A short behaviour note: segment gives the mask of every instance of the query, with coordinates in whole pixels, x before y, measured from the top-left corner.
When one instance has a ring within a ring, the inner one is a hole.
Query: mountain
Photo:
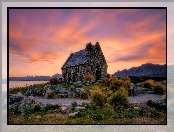
[[[62,77],[62,74],[58,74],[58,73],[54,75],[50,78],[57,78],[58,79]]]
[[[141,64],[143,65],[137,67],[133,67],[127,70],[128,69],[121,70],[123,71],[118,71],[113,74],[113,76],[119,77],[132,76],[153,77],[166,77],[166,64],[163,65],[148,63],[144,64]]]

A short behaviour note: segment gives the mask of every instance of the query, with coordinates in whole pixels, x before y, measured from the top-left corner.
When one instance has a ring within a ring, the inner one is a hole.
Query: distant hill
[[[113,76],[120,77],[131,76],[135,76],[150,77],[166,77],[166,65],[162,65],[156,64],[146,63],[148,64],[142,64],[142,65],[137,67],[133,67],[127,70],[128,69],[121,70],[123,71],[118,71],[113,74]]]
[[[57,78],[58,79],[62,77],[62,74],[58,74],[58,73],[54,75],[50,78]]]

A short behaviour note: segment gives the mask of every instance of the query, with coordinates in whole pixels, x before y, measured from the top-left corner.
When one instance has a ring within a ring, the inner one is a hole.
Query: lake
[[[32,85],[37,84],[47,83],[49,81],[9,81],[9,88],[21,87],[25,87],[27,85],[28,86]]]

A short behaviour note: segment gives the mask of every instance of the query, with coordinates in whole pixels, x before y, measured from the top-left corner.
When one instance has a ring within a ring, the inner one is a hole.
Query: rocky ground
[[[39,96],[34,97],[40,102],[42,102],[44,104],[59,104],[61,105],[70,104],[74,102],[76,102],[78,104],[82,104],[84,101],[84,103],[88,103],[90,102],[89,100],[85,100],[74,98],[63,98],[51,99],[47,99],[43,97]],[[154,100],[152,101],[160,100],[162,96],[161,95],[153,94],[138,94],[140,95],[133,96],[129,96],[128,99],[131,102],[129,103],[138,104],[144,104],[149,100]]]
[[[43,104],[53,104],[66,105],[70,104],[70,105],[74,102],[75,102],[80,105],[83,103],[90,103],[90,101],[89,100],[85,100],[74,98],[61,98],[51,99],[47,99],[43,97],[39,96],[35,96],[36,99]]]

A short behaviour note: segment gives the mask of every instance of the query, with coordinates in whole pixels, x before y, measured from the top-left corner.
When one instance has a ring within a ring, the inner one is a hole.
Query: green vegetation
[[[153,90],[155,94],[165,94],[166,92],[166,86],[162,84],[156,84],[155,86],[154,84]]]
[[[75,116],[71,116],[60,114],[59,107],[58,107],[53,108],[49,107],[46,109],[47,113],[43,110],[39,112],[29,114],[24,117],[17,116],[11,115],[10,118],[9,123],[12,124],[152,124],[166,124],[166,122],[165,113],[148,107],[143,107],[139,110],[134,110],[136,109],[131,108],[128,110],[126,109],[120,112],[118,111],[108,110],[102,109],[96,106],[89,106],[84,109],[85,110],[80,110]],[[75,104],[71,104],[75,107],[77,105]],[[54,110],[57,108],[56,112]]]
[[[51,86],[52,85],[56,85],[60,83],[61,81],[58,79],[56,78],[51,78],[49,81]]]
[[[10,124],[152,124],[166,124],[166,113],[165,108],[161,108],[158,104],[154,102],[149,100],[145,106],[137,106],[140,108],[134,109],[135,105],[129,103],[128,96],[132,95],[132,90],[130,87],[131,82],[129,78],[121,78],[119,79],[115,77],[113,78],[108,78],[104,80],[98,80],[98,82],[85,87],[85,90],[81,92],[77,92],[69,96],[73,98],[89,99],[92,103],[89,105],[83,104],[86,109],[81,110],[74,116],[68,116],[68,114],[61,114],[61,110],[59,105],[49,105],[41,109],[41,106],[36,106],[32,109],[29,109],[26,116],[20,117],[17,115],[10,114]],[[142,85],[145,87],[151,88],[155,93],[159,94],[165,94],[166,87],[162,83],[158,83],[152,80],[148,80]],[[57,83],[63,87],[68,89],[75,84],[66,84],[62,82]],[[53,92],[48,95],[48,98],[56,98],[60,96],[55,92]],[[36,85],[34,86],[42,90],[46,84]],[[75,108],[78,104],[74,102],[72,105],[72,112],[75,112]],[[164,95],[161,100],[167,101]],[[20,92],[15,90],[11,92]],[[23,91],[26,90],[24,86]],[[89,92],[90,89],[93,92]]]
[[[166,82],[165,84],[166,81],[165,80],[160,83],[156,82],[155,81],[150,79],[151,80],[147,80],[143,83],[143,87],[145,88],[149,88],[149,89],[154,91],[155,94],[166,94]]]
[[[127,98],[128,95],[125,89],[124,91],[124,88],[120,88],[117,92],[112,95],[110,100],[110,104],[114,107],[115,111],[123,111],[129,107],[129,102]]]
[[[102,92],[99,88],[97,89],[92,93],[91,98],[91,104],[95,106],[99,106],[99,107],[103,108],[103,107],[106,102],[106,95],[103,93]]]
[[[94,76],[91,74],[87,74],[84,79],[84,82],[90,82],[94,80]]]
[[[54,98],[54,99],[59,97],[61,96],[54,91],[51,92],[46,95],[46,97],[47,99]]]

